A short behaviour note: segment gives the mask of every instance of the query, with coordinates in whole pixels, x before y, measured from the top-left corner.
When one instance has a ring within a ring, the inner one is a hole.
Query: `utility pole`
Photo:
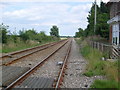
[[[95,35],[96,27],[96,20],[97,14],[96,16],[97,12],[96,0],[95,1],[95,10],[94,21],[94,33]]]

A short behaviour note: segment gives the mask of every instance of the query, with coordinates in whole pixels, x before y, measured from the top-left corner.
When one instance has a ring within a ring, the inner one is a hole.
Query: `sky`
[[[74,33],[78,31],[78,28],[83,28],[84,30],[87,26],[87,17],[89,13],[91,7],[94,0],[1,0],[0,5],[0,23],[4,23],[4,24],[9,26],[9,30],[12,32],[16,32],[16,34],[19,30],[26,29],[30,29],[34,28],[37,32],[44,31],[45,31],[46,34],[49,35],[50,29],[53,25],[57,25],[59,29],[59,32],[61,36],[73,36],[76,34]],[[99,4],[101,0],[97,0],[97,4]],[[103,0],[103,2],[107,2],[110,0]]]

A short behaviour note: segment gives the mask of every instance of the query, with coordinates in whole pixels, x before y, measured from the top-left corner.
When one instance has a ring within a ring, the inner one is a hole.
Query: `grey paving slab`
[[[9,66],[2,66],[2,72],[1,71],[0,73],[2,73],[2,80],[0,83],[0,86],[7,86],[12,82],[18,78],[24,73],[30,69],[29,67],[23,67]]]
[[[23,81],[20,85],[19,85],[14,88],[52,88],[52,86],[54,79],[50,78],[40,77],[28,77],[27,79]]]

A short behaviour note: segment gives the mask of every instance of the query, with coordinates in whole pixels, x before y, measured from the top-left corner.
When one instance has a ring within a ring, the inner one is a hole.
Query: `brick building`
[[[110,35],[109,41],[110,39],[110,43],[111,43],[118,46],[120,45],[120,1],[116,2],[113,2],[110,0],[107,4],[108,7],[110,7],[110,20],[106,23],[110,24],[110,32],[109,35],[110,33],[109,37]]]

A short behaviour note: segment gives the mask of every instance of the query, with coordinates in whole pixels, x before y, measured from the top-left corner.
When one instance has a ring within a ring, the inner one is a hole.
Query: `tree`
[[[19,33],[20,38],[25,42],[26,41],[30,38],[29,37],[25,32],[24,30],[20,30]]]
[[[89,13],[88,18],[87,16],[88,23],[87,27],[84,32],[84,36],[90,36],[95,34],[96,35],[100,35],[100,36],[108,39],[109,37],[109,24],[108,26],[107,22],[109,19],[109,9],[106,5],[106,3],[101,2],[100,6],[99,8],[97,4],[97,21],[95,33],[94,32],[94,18],[95,10],[95,6],[94,2]]]
[[[94,2],[89,13],[88,18],[87,16],[88,21],[88,25],[86,30],[87,30],[89,36],[96,34],[97,29],[94,34],[94,21],[95,9],[94,10],[95,6]],[[97,6],[97,19],[98,21],[99,9],[98,4]],[[98,22],[97,21],[97,23],[98,23]]]
[[[0,26],[0,42],[5,43],[7,43],[7,30],[9,26],[5,25],[2,23]]]
[[[52,36],[59,37],[59,30],[57,26],[53,26],[50,30],[51,30],[50,35]]]
[[[78,28],[79,32],[76,32],[75,37],[83,37],[84,35],[84,30],[82,28]]]
[[[35,40],[36,38],[37,33],[34,29],[30,29],[25,32],[25,33],[28,37],[29,40]]]
[[[100,32],[100,36],[105,38],[109,39],[109,24],[108,26],[107,22],[109,19],[110,18],[109,13],[109,9],[106,5],[106,3],[101,2],[100,7],[100,14],[98,15],[99,19],[98,17],[98,22],[99,24],[97,28]]]
[[[47,41],[48,37],[47,39],[47,36],[44,31],[39,31],[41,32],[37,34],[37,36],[36,40],[40,41],[38,42]]]

